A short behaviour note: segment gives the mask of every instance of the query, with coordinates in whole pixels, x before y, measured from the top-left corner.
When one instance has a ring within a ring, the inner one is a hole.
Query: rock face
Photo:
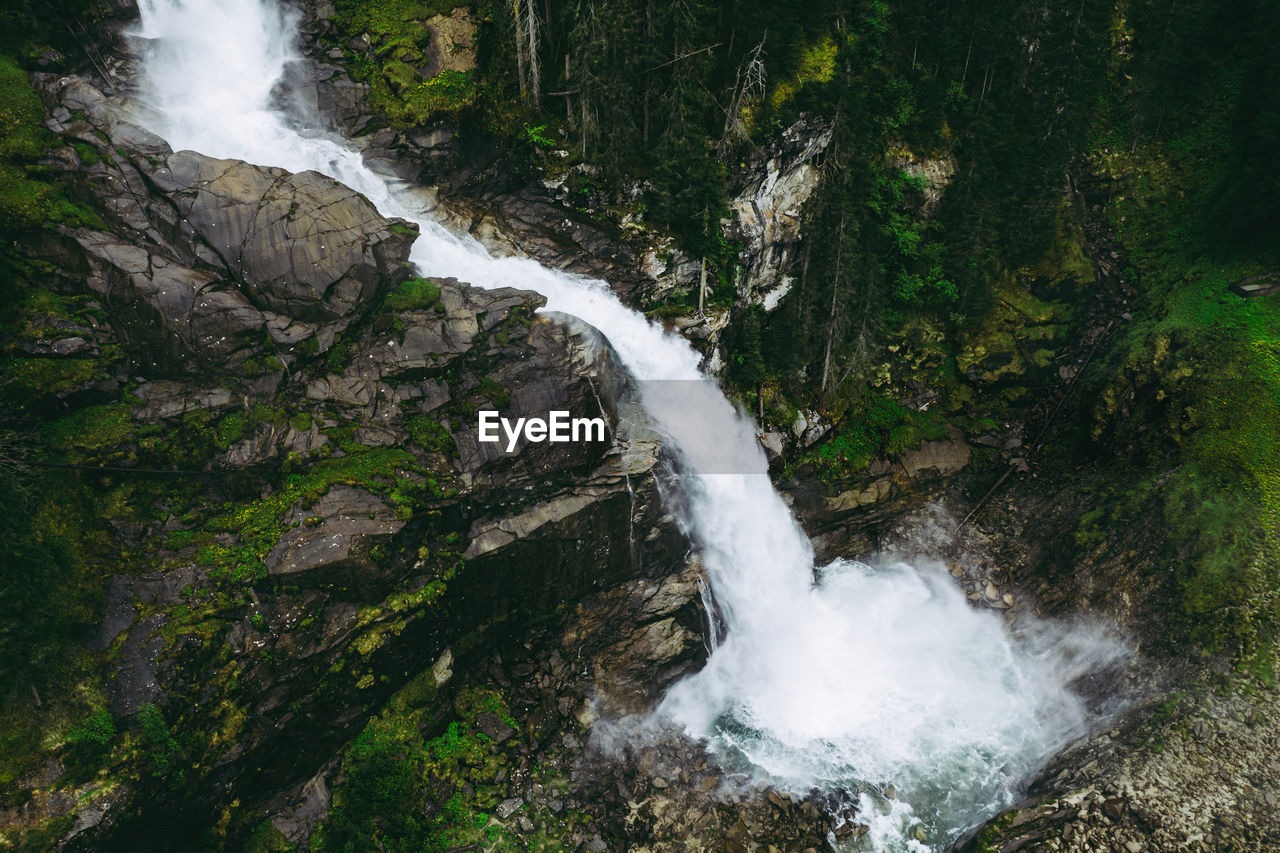
[[[819,182],[816,161],[830,143],[832,129],[801,122],[784,131],[764,157],[756,159],[737,180],[738,189],[730,204],[734,216],[729,228],[732,238],[742,242],[745,261],[738,291],[771,311],[792,287],[792,268],[801,239],[801,209]]]
[[[452,10],[448,15],[439,14],[427,19],[424,24],[430,35],[428,62],[423,71],[425,77],[432,78],[445,71],[466,72],[476,69],[476,22],[467,7],[462,6]]]
[[[359,546],[372,537],[391,537],[403,528],[404,522],[396,519],[392,510],[383,500],[360,489],[341,485],[333,487],[317,502],[304,510],[300,507],[292,511],[285,523],[291,529],[280,538],[265,560],[271,575],[290,575],[305,571],[331,570],[357,559],[357,553],[369,550]]]
[[[1159,713],[1139,722],[1152,708],[1116,728],[1094,735],[1056,758],[1033,785],[1027,799],[977,833],[962,850],[1154,851],[1183,849],[1216,850],[1273,850],[1280,844],[1280,764],[1273,750],[1257,749],[1258,742],[1273,743],[1280,732],[1274,702],[1207,694],[1193,698],[1183,694],[1162,704]]]
[[[476,681],[476,664],[509,642],[527,641],[526,660],[588,655],[586,670],[558,665],[545,727],[557,737],[582,733],[581,709],[594,697],[611,713],[634,711],[705,655],[696,567],[685,559],[688,544],[662,507],[654,473],[662,451],[610,349],[597,333],[566,317],[537,314],[542,297],[510,289],[482,290],[449,279],[403,284],[414,227],[379,216],[366,199],[327,178],[180,152],[120,117],[115,103],[82,79],[41,77],[54,131],[100,153],[91,164],[63,148],[52,161],[101,213],[106,229],[64,229],[31,250],[57,265],[56,286],[101,308],[99,330],[66,320],[66,337],[30,355],[51,360],[118,348],[123,358],[91,401],[118,406],[125,423],[98,451],[127,466],[202,467],[208,478],[193,480],[189,510],[111,526],[114,547],[142,549],[108,581],[107,609],[92,642],[104,657],[106,696],[125,727],[144,706],[156,705],[174,731],[202,732],[182,794],[123,768],[111,795],[85,794],[86,808],[97,809],[66,845],[70,850],[155,849],[198,837],[232,801],[277,809],[290,837],[304,839],[326,808],[334,756],[368,719],[367,713],[421,671],[433,675],[432,708],[446,709],[456,691]],[[514,419],[560,409],[609,421],[606,440],[577,444],[519,443],[513,450],[476,440],[477,411],[491,407]],[[61,792],[57,773],[37,785]],[[82,403],[63,395],[62,409]]]
[[[53,130],[102,152],[100,161],[84,170],[113,230],[68,233],[80,251],[64,246],[63,253],[82,265],[90,287],[104,299],[121,337],[151,366],[163,372],[196,366],[260,370],[270,361],[288,364],[291,346],[313,336],[323,342],[349,324],[357,307],[405,278],[405,263],[417,226],[381,217],[366,199],[329,178],[310,171],[296,175],[237,161],[217,160],[189,151],[173,153],[162,140],[119,118],[112,104],[94,87],[74,77],[41,81],[52,104]]]
[[[868,539],[868,531],[878,530],[923,499],[940,495],[953,477],[969,466],[971,448],[962,433],[953,428],[946,439],[922,442],[919,448],[907,451],[898,458],[873,460],[864,474],[823,484],[812,479],[790,479],[779,484],[783,492],[811,535],[820,560],[833,558],[851,549],[867,552],[876,550],[874,539]]]
[[[315,171],[293,174],[236,161],[214,160],[186,150],[167,157],[145,177],[172,202],[183,224],[194,230],[190,238],[202,259],[217,263],[242,283],[249,299],[265,308],[300,320],[331,320],[349,315],[357,304],[373,297],[380,283],[398,276],[417,228],[410,223],[384,219],[362,195]]]
[[[658,474],[662,448],[600,335],[564,317],[534,313],[543,303],[536,294],[437,280],[400,291],[414,228],[382,217],[360,196],[326,178],[179,152],[119,116],[112,101],[82,80],[45,78],[53,130],[101,153],[92,166],[63,154],[60,166],[93,197],[108,228],[62,231],[45,249],[65,272],[64,283],[100,298],[111,339],[129,355],[129,451],[142,464],[160,443],[140,435],[212,434],[196,464],[216,473],[187,512],[119,528],[148,555],[137,576],[110,580],[107,615],[94,640],[104,654],[111,705],[125,726],[145,705],[158,705],[173,729],[205,733],[181,795],[141,775],[88,802],[99,812],[67,845],[69,850],[155,849],[156,839],[195,839],[229,808],[265,815],[289,841],[305,845],[343,779],[335,757],[381,705],[419,675],[431,681],[421,700],[442,721],[456,692],[476,684],[496,684],[521,704],[526,737],[519,742],[492,720],[494,747],[523,766],[546,762],[569,772],[568,790],[550,796],[516,772],[500,781],[505,824],[522,834],[527,811],[572,808],[590,816],[590,831],[562,840],[567,847],[681,849],[692,832],[708,850],[819,846],[840,825],[824,805],[752,787],[718,769],[704,748],[670,732],[648,750],[619,754],[588,738],[588,727],[646,711],[670,683],[700,666],[707,650],[701,569],[662,501]],[[794,262],[795,206],[821,139],[804,132],[748,181],[739,213],[776,226],[755,245],[750,289]],[[553,204],[534,196],[504,198],[486,227],[564,267],[588,274],[610,273],[628,258],[609,233],[593,225],[570,226],[568,239],[544,226]],[[518,444],[513,451],[476,440],[475,415],[488,407],[518,418],[560,409],[607,418],[608,440],[580,445]],[[448,145],[447,132],[422,129],[371,137],[369,155],[403,161],[402,145]],[[962,447],[943,442],[912,457],[905,477],[927,477],[964,465]],[[722,314],[689,333],[712,337],[728,318]]]

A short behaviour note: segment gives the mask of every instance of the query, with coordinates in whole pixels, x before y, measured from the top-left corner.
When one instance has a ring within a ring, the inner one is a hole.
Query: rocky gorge
[[[18,761],[6,765],[2,831],[16,849],[361,849],[427,837],[429,849],[805,850],[856,844],[870,829],[848,792],[775,786],[726,763],[706,742],[636,722],[681,678],[704,667],[720,627],[704,570],[678,518],[672,459],[611,343],[534,292],[417,275],[408,257],[419,226],[380,214],[366,196],[326,176],[175,150],[140,125],[126,85],[131,47],[109,19],[98,34],[107,74],[74,62],[30,75],[52,142],[40,162],[90,214],[39,230],[22,245],[27,286],[7,333],[6,420],[36,436],[41,450],[13,455],[65,508],[91,606],[73,627],[83,688],[60,688],[24,675],[27,728],[11,725]],[[1075,378],[1093,368],[1140,298],[1102,210],[1084,216],[1067,263],[1022,275],[953,355],[968,397],[1004,403],[939,425],[923,418],[953,387],[933,371],[942,356],[927,324],[908,327],[883,350],[885,382],[922,425],[899,444],[877,444],[862,465],[824,465],[823,447],[840,446],[837,411],[755,400],[772,475],[823,561],[893,556],[944,561],[971,603],[1019,627],[1043,618],[1102,615],[1133,656],[1076,685],[1105,723],[1028,779],[1025,799],[957,843],[969,850],[1267,849],[1276,843],[1275,723],[1265,679],[1241,689],[1221,655],[1188,656],[1167,624],[1179,594],[1165,568],[1164,498],[1156,492],[1082,524],[1079,509],[1104,487],[1043,439],[1081,404]],[[706,261],[632,218],[606,215],[605,192],[573,190],[586,166],[556,170],[552,152],[516,169],[455,115],[394,128],[372,82],[353,79],[356,58],[379,56],[376,39],[347,39],[337,7],[306,3],[298,10],[308,63],[286,82],[284,101],[354,138],[367,165],[431,188],[439,219],[496,249],[599,278],[694,341],[713,370],[731,374],[745,309],[772,313],[810,274],[802,215],[833,137],[830,123],[810,117],[785,128],[738,170],[723,231],[740,245],[738,267],[707,306]],[[526,444],[510,455],[475,441],[474,413],[490,406],[519,417],[563,408],[607,417],[609,446]],[[423,21],[422,79],[467,72],[481,61],[482,23],[462,7]],[[895,155],[941,195],[956,169],[947,158]],[[1119,392],[1128,417],[1160,383],[1129,363]]]

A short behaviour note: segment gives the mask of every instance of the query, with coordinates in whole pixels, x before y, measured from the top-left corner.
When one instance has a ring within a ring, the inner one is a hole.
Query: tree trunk
[[[572,124],[574,116],[573,111],[571,85],[571,71],[570,58],[567,52],[564,57],[565,83],[566,117],[568,122]]]
[[[698,316],[701,317],[704,313],[704,303],[706,287],[706,262],[704,257],[701,261],[701,266],[699,290],[698,305]]]
[[[515,41],[517,65],[518,82],[522,99],[527,98],[527,81],[525,55],[525,31],[520,0],[513,0],[513,17],[515,32]]]
[[[840,271],[843,247],[843,235],[845,227],[845,216],[842,215],[837,241],[837,253],[833,278],[831,308],[831,316],[825,350],[820,389],[824,391],[827,389],[829,380],[833,342],[837,326],[837,318],[838,296],[840,284]]]
[[[652,89],[652,75],[650,71],[645,73],[645,84],[643,100],[643,113],[642,140],[644,147],[648,148],[650,140],[650,109]],[[646,4],[646,20],[644,32],[645,39],[644,46],[644,56],[648,56],[647,52],[652,44],[653,36],[653,0],[649,0]],[[650,60],[646,59],[646,64]]]
[[[529,87],[529,102],[535,109],[539,107],[540,95],[540,70],[537,41],[537,16],[533,0],[527,0],[527,17],[526,24],[528,39]]]

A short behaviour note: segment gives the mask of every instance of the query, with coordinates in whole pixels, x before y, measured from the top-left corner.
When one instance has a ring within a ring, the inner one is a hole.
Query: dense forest
[[[841,429],[803,460],[834,474],[863,466],[877,451],[938,435],[948,418],[972,428],[1026,409],[1048,381],[1049,359],[1065,328],[1085,321],[1091,267],[1087,234],[1103,228],[1125,249],[1123,277],[1134,289],[1114,303],[1116,312],[1136,315],[1077,389],[1046,456],[1119,461],[1127,471],[1104,513],[1119,518],[1159,492],[1180,549],[1203,555],[1182,568],[1189,619],[1245,605],[1251,572],[1277,568],[1256,551],[1274,513],[1280,460],[1268,439],[1277,418],[1273,310],[1226,294],[1230,282],[1275,270],[1280,239],[1277,193],[1270,155],[1280,143],[1280,98],[1272,85],[1278,10],[1269,2],[889,3],[808,3],[796,8],[754,3],[597,3],[481,6],[481,64],[459,96],[418,103],[394,82],[415,49],[402,22],[453,4],[340,2],[337,36],[385,32],[373,57],[356,63],[378,97],[406,96],[387,116],[394,127],[454,114],[473,137],[497,137],[509,176],[567,167],[545,153],[555,146],[591,169],[570,174],[573,190],[608,218],[633,212],[706,266],[712,301],[733,307],[735,321],[724,334],[729,376],[754,408],[781,424],[799,407],[819,406]],[[772,313],[734,299],[736,247],[723,234],[738,169],[803,116],[833,128],[816,190],[803,210],[805,240],[797,283]],[[954,174],[937,204],[927,203],[928,182],[902,165],[933,158],[954,160]],[[914,381],[932,389],[941,400],[927,414],[900,405]],[[1027,373],[1000,378],[1002,357],[1029,364]],[[1172,464],[1179,472],[1173,485],[1151,486]],[[689,310],[697,296],[678,292],[676,310]]]
[[[374,118],[362,135],[447,126],[489,197],[560,181],[575,203],[565,214],[660,245],[700,266],[706,292],[684,287],[640,307],[659,320],[723,311],[721,381],[766,430],[785,432],[803,411],[832,426],[818,443],[788,448],[773,474],[830,487],[866,476],[871,464],[955,433],[974,441],[1017,422],[1048,504],[1060,489],[1075,501],[1049,547],[1066,566],[1098,559],[1125,530],[1146,529],[1162,632],[1143,648],[1211,666],[1221,692],[1272,695],[1280,623],[1280,296],[1244,299],[1231,285],[1280,278],[1280,5],[1272,0],[817,0],[800,4],[697,0],[337,0],[299,5],[329,23],[313,41],[363,89]],[[46,128],[51,101],[32,75],[102,75],[131,4],[98,0],[6,0],[0,8],[0,489],[7,560],[0,577],[0,801],[7,848],[50,850],[71,826],[71,815],[25,820],[50,760],[70,786],[120,779],[157,811],[187,796],[209,802],[199,849],[294,850],[264,821],[273,768],[254,767],[257,803],[220,801],[217,751],[240,730],[246,700],[209,699],[205,711],[165,710],[148,702],[124,715],[111,712],[104,673],[124,641],[90,652],[85,640],[102,618],[108,576],[165,567],[181,552],[217,577],[210,605],[183,602],[171,623],[206,638],[254,618],[270,587],[263,559],[285,528],[283,499],[316,498],[336,485],[377,488],[405,522],[451,493],[442,474],[403,450],[362,445],[345,422],[326,423],[337,456],[292,454],[269,470],[210,476],[232,446],[268,428],[306,434],[314,415],[269,398],[229,413],[182,412],[166,425],[139,424],[141,361],[114,340],[73,359],[54,360],[38,347],[58,329],[101,329],[111,312],[73,285],[85,268],[66,261],[66,234],[114,225],[83,175],[114,155]],[[310,850],[442,850],[486,842],[471,826],[503,802],[483,727],[537,728],[488,683],[440,699],[415,657],[413,678],[380,677],[377,694],[344,694],[316,675],[344,729],[327,745],[343,781]],[[787,294],[769,310],[739,286],[744,247],[730,236],[731,203],[745,175],[791,127],[829,135],[800,215],[802,240]],[[432,38],[423,21],[462,10],[476,26],[475,68],[428,74]],[[445,310],[437,286],[413,278],[350,328],[404,331],[396,310]],[[432,517],[417,564],[462,565],[464,524]],[[980,447],[962,491],[969,506],[994,494],[1008,474]],[[416,457],[454,451],[448,420],[411,416]],[[342,369],[355,332],[307,362],[317,377]],[[284,365],[264,353],[243,368],[243,385]],[[220,668],[218,689],[243,697],[247,675]],[[198,667],[222,667],[229,652],[195,643]],[[394,590],[411,613],[435,600],[422,588]],[[520,312],[485,335],[495,342],[529,325]],[[420,776],[463,781],[450,798],[414,780]],[[491,378],[471,396],[493,402],[511,396]],[[472,398],[450,404],[452,421],[474,414]],[[145,619],[164,608],[135,601]],[[564,841],[546,828],[542,850]],[[1064,372],[1068,351],[1085,365]]]

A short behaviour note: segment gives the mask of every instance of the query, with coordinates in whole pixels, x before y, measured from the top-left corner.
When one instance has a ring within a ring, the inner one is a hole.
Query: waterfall
[[[385,179],[366,168],[359,154],[317,130],[291,125],[273,101],[273,91],[296,54],[296,13],[269,0],[140,0],[138,119],[180,149],[299,171],[319,170],[365,194],[383,214],[413,220],[422,230],[410,257],[422,275],[449,276],[484,287],[533,289],[547,298],[546,310],[575,315],[604,333],[640,387],[641,402],[664,433],[678,464],[684,527],[700,556],[727,632],[703,671],[674,686],[658,711],[708,739],[728,762],[769,775],[777,784],[803,791],[815,785],[858,791],[876,849],[921,850],[939,847],[1009,803],[1028,774],[1087,725],[1085,708],[1066,686],[1083,664],[1062,649],[1081,650],[1083,642],[1062,642],[1052,651],[1012,637],[996,614],[971,608],[949,575],[938,566],[897,563],[876,567],[842,560],[816,570],[810,542],[772,486],[754,425],[700,372],[698,355],[688,343],[621,303],[606,283],[545,268],[529,258],[491,256],[476,240],[450,233]],[[892,783],[896,799],[878,794]]]

